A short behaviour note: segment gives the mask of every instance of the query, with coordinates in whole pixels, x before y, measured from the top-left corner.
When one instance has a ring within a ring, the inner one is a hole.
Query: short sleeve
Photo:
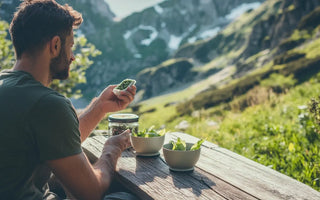
[[[36,144],[39,155],[41,161],[52,160],[70,156],[81,153],[82,152],[78,118],[69,100],[62,96],[55,94],[50,94],[41,98],[31,110],[28,115],[28,119],[27,120]]]

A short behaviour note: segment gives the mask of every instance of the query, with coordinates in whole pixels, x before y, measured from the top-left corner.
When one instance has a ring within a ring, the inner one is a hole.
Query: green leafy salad
[[[144,138],[153,137],[157,137],[165,135],[166,131],[167,130],[163,129],[158,131],[154,129],[154,126],[153,126],[148,129],[144,129],[143,131],[139,131],[136,133],[132,133],[132,136],[139,137],[146,137]]]
[[[191,151],[200,149],[200,148],[202,144],[205,140],[203,139],[198,140],[197,143],[196,143],[189,149],[187,149],[186,144],[186,142],[179,137],[178,137],[176,142],[172,141],[171,142],[172,146],[173,144],[172,150],[174,150],[187,151],[187,150]]]
[[[115,89],[122,90],[124,90],[128,87],[135,84],[136,82],[135,80],[131,79],[126,79],[122,81]]]

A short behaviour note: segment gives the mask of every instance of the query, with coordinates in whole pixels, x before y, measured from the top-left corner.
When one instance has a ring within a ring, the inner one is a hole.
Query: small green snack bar
[[[113,91],[116,95],[120,95],[120,91],[124,91],[125,90],[129,87],[135,84],[136,82],[135,80],[131,79],[124,79],[121,83],[117,85],[118,86],[114,88]]]

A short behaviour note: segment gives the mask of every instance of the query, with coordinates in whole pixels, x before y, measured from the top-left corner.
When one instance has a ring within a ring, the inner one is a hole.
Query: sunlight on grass
[[[196,81],[169,93],[139,102],[140,107],[136,113],[140,116],[139,125],[140,130],[153,126],[157,129],[164,128],[169,131],[180,131],[207,140],[294,178],[320,191],[320,183],[319,179],[320,173],[319,158],[320,152],[318,131],[309,112],[308,107],[311,98],[320,96],[320,73],[316,74],[318,69],[313,70],[320,56],[320,48],[319,27],[312,32],[297,30],[288,38],[287,43],[293,42],[286,52],[282,53],[281,47],[259,52],[246,59],[240,60],[238,64],[230,65],[229,61],[240,55],[245,50],[246,44],[232,51],[227,52],[204,65],[195,67],[194,71],[203,73],[218,69],[216,73],[200,81]],[[259,20],[264,20],[273,13],[276,18],[280,14],[276,12],[282,2],[278,0],[271,0],[265,2],[269,8],[261,8],[245,14],[241,20],[237,20],[221,32],[226,41],[228,36],[236,35],[245,40],[250,39],[240,34],[245,34],[252,29],[254,17],[259,13]],[[233,75],[240,71],[242,67],[248,67],[245,75],[240,75],[235,79]],[[184,122],[190,125],[181,130],[175,128],[180,122]],[[214,104],[215,97],[229,97],[224,101]],[[180,113],[179,106],[191,112]],[[168,65],[176,60],[169,60],[161,65]],[[310,74],[300,74],[312,69]],[[131,107],[122,112],[132,112]],[[232,43],[236,46],[243,43]],[[289,6],[289,11],[295,8]],[[187,104],[193,99],[193,104]],[[203,103],[204,99],[209,101]],[[267,35],[266,40],[270,40]]]
[[[319,57],[320,55],[320,38],[319,38],[315,40],[314,40],[304,47],[304,50],[300,51],[302,52],[306,52],[306,57],[311,59],[314,58]]]

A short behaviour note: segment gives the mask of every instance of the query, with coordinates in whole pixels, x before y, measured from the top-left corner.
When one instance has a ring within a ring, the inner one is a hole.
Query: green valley
[[[297,23],[296,27],[286,36],[282,34],[278,39],[275,35],[264,36],[259,46],[252,49],[247,46],[252,40],[252,32],[256,32],[258,27],[268,21],[270,27],[277,27],[273,24],[287,26],[274,19],[283,19],[286,12],[288,18],[300,8],[293,4],[286,4],[281,1],[267,1],[263,7],[248,13],[230,25],[218,35],[219,40],[214,39],[200,43],[182,47],[178,53],[179,57],[184,54],[192,56],[193,60],[208,60],[207,64],[199,66],[193,68],[200,73],[217,67],[217,72],[202,80],[195,80],[179,90],[170,92],[138,103],[124,112],[134,112],[140,116],[140,128],[147,128],[154,125],[159,129],[164,128],[170,131],[181,131],[210,141],[294,178],[320,191],[320,74],[320,43],[319,8],[301,17]],[[235,41],[226,39],[229,34],[234,36],[238,34],[242,36]],[[108,128],[105,120],[98,128]],[[216,49],[211,46],[223,45]],[[213,54],[212,51],[221,51]],[[260,21],[255,21],[258,17]]]

